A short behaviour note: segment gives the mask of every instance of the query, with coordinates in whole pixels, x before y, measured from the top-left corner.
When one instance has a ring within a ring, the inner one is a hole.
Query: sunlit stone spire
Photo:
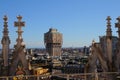
[[[3,65],[4,63],[4,66],[8,66],[8,60],[9,48],[10,40],[8,35],[9,31],[8,32],[8,27],[7,23],[9,23],[7,21],[8,19],[6,15],[5,15],[3,19],[4,20],[4,24],[3,35],[1,43],[2,43],[2,52],[4,61]]]
[[[22,27],[25,26],[25,22],[23,22],[21,21],[22,17],[23,16],[18,15],[20,16],[17,16],[18,22],[16,22],[15,21],[14,26],[19,28],[18,29],[16,32],[18,33],[17,44],[17,45],[21,45],[22,41],[23,42],[22,36],[23,30],[22,32]]]
[[[9,49],[10,41],[8,34],[10,32],[8,31],[8,27],[7,23],[9,23],[7,21],[8,19],[6,15],[5,15],[3,19],[4,20],[4,24],[3,35],[1,42],[2,46],[2,50],[3,62],[3,68],[4,66],[2,73],[4,76],[8,76],[8,71],[9,67],[8,69],[9,63],[8,59],[9,60],[8,58],[9,56],[8,57],[9,53]]]
[[[26,58],[25,49],[25,45],[23,41],[22,35],[23,31],[22,32],[22,27],[25,26],[25,22],[23,22],[21,21],[22,17],[23,16],[18,15],[20,16],[17,16],[18,21],[16,22],[14,22],[14,26],[19,28],[18,29],[16,32],[18,33],[18,37],[16,41],[17,41],[17,44],[13,47],[15,48],[13,57],[13,61],[11,67],[10,75],[15,75],[16,72],[17,74],[16,69],[16,67],[17,69],[19,65],[22,69],[22,71],[24,74],[22,75],[27,74],[25,75],[29,74],[28,66],[29,68],[28,63]]]
[[[107,24],[106,37],[106,53],[108,62],[109,70],[110,71],[112,71],[112,65],[111,67],[112,63],[112,49],[113,51],[112,46],[112,36],[111,23],[110,21],[111,19],[109,15],[106,20],[107,20]]]

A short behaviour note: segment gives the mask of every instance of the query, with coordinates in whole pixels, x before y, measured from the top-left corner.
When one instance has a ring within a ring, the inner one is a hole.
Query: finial
[[[22,18],[22,16],[20,15],[18,15],[17,18],[20,22]]]
[[[3,19],[5,22],[8,20],[7,16],[5,15]]]
[[[111,20],[110,15],[109,17],[108,15],[106,20],[110,21]]]
[[[106,20],[107,20],[107,24],[106,35],[107,37],[111,38],[112,34],[111,23],[110,21],[111,19],[109,15]]]

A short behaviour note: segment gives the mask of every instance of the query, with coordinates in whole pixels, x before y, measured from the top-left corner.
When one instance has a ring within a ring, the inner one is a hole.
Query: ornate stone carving
[[[21,21],[22,17],[22,16],[19,15],[17,18],[18,20],[19,21],[14,23],[15,27],[18,27],[18,31],[15,31],[18,33],[18,37],[16,41],[17,41],[17,43],[14,47],[15,49],[14,50],[13,57],[13,61],[11,66],[10,75],[15,75],[15,71],[16,73],[15,68],[16,70],[19,65],[20,62],[23,68],[23,72],[24,70],[26,74],[29,74],[28,65],[28,61],[27,63],[26,56],[24,51],[25,47],[25,44],[22,43],[24,43],[22,38],[22,34],[23,32],[21,28],[23,27],[21,26],[25,26],[25,22],[23,22]]]

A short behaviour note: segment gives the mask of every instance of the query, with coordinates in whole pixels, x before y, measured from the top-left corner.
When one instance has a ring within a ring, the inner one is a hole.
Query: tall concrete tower
[[[6,70],[8,69],[8,64],[9,66],[8,59],[9,50],[10,40],[8,34],[9,33],[8,28],[7,22],[8,24],[7,19],[8,19],[7,16],[4,16],[3,21],[4,19],[4,24],[3,35],[1,43],[2,43],[2,49],[3,61],[3,65]],[[5,75],[8,75],[6,72]],[[8,72],[8,71],[7,70],[7,72]]]
[[[61,54],[62,40],[62,34],[58,32],[57,33],[57,29],[54,29],[50,28],[48,32],[44,34],[44,41],[46,49],[50,56],[55,56],[53,57],[57,56],[60,56]]]

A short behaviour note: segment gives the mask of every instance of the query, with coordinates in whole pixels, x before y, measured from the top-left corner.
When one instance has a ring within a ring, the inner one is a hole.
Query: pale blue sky
[[[23,21],[27,22],[26,23],[26,27],[23,27],[24,32],[23,34],[24,42],[26,43],[26,47],[44,47],[44,40],[43,42],[44,33],[48,31],[51,27],[56,29],[63,34],[63,47],[76,47],[89,46],[91,43],[93,39],[97,41],[99,41],[99,36],[104,35],[105,35],[106,27],[106,20],[105,20],[107,16],[111,16],[112,20],[111,22],[112,22],[113,35],[117,36],[117,32],[116,34],[117,29],[115,29],[114,24],[116,21],[116,19],[119,15],[120,17],[120,0],[0,0],[0,28],[1,26],[0,33],[0,39],[2,38],[3,24],[3,19],[2,19],[4,15],[7,15],[9,19],[8,21],[9,29],[9,34],[11,41],[11,48],[16,42],[17,35],[16,31],[17,29],[18,28],[14,27],[14,21],[17,21],[16,16],[20,14],[21,15],[23,16]]]

